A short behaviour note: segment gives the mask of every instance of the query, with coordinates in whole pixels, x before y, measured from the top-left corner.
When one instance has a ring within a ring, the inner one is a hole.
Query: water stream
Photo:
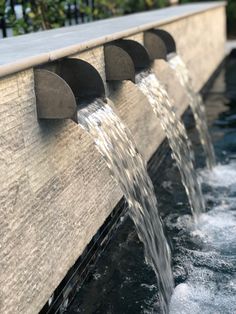
[[[158,80],[154,73],[150,70],[137,74],[136,78],[137,84],[140,89],[147,97],[155,113],[156,114],[167,137],[172,151],[172,155],[176,162],[181,175],[182,181],[186,191],[193,214],[196,217],[205,210],[204,200],[202,195],[201,186],[194,167],[194,156],[192,148],[186,132],[185,126],[175,113],[174,108],[165,89]]]
[[[158,197],[158,203],[172,248],[172,265],[175,283],[176,287],[172,295],[169,308],[170,314],[229,314],[236,313],[236,206],[236,96],[235,92],[236,80],[236,59],[229,59],[226,63],[216,80],[206,99],[207,115],[217,157],[220,163],[211,170],[203,168],[198,174],[201,179],[203,191],[208,211],[201,214],[195,222],[189,214],[188,202],[175,161],[170,156],[168,146],[165,140],[151,159],[149,163],[149,172],[154,182],[155,192]],[[124,214],[106,249],[93,267],[90,274],[77,294],[73,303],[66,313],[71,314],[81,313],[112,314],[124,314],[137,313],[147,314],[160,313],[158,298],[158,289],[154,273],[144,259],[143,246],[138,237],[130,217]],[[202,147],[192,117],[188,109],[184,116],[189,137],[194,146],[197,163],[202,157]]]
[[[137,233],[144,246],[146,260],[152,267],[158,279],[161,303],[163,313],[168,313],[168,306],[174,286],[171,267],[171,256],[169,247],[163,231],[162,223],[159,217],[157,202],[151,180],[147,173],[145,163],[141,156],[137,150],[135,144],[129,131],[121,121],[112,108],[112,102],[106,103],[99,98],[87,106],[78,111],[78,119],[79,123],[92,137],[99,151],[104,158],[112,174],[120,185],[122,191],[125,196],[129,206],[129,213],[135,225]]]
[[[209,133],[206,116],[205,107],[202,98],[200,94],[195,92],[193,86],[191,78],[188,70],[186,66],[181,57],[177,54],[170,54],[168,61],[169,65],[176,71],[176,74],[181,84],[185,89],[187,93],[190,102],[190,106],[192,110],[194,117],[197,129],[199,133],[200,139],[206,158],[206,163],[208,168],[211,169],[216,165],[215,154],[211,138]]]

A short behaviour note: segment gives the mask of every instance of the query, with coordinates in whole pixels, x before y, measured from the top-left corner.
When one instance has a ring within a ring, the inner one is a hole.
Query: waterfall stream
[[[162,127],[168,139],[172,151],[172,155],[176,162],[181,175],[182,181],[186,191],[193,214],[196,217],[205,210],[204,200],[202,195],[201,186],[196,173],[193,162],[194,158],[193,152],[184,125],[175,113],[174,108],[165,89],[158,80],[155,75],[149,69],[148,71],[142,72],[136,76],[136,81],[139,88],[145,95],[148,99],[155,113],[159,119]]]
[[[160,301],[164,313],[168,313],[168,306],[174,285],[171,267],[171,255],[169,247],[163,231],[162,223],[159,216],[157,202],[151,180],[148,175],[144,161],[137,150],[131,134],[121,121],[112,108],[113,106],[111,101],[106,102],[100,99],[98,99],[78,111],[78,119],[79,123],[92,137],[99,151],[104,158],[112,174],[119,184],[122,191],[125,196],[129,206],[129,213],[135,225],[138,235],[144,246],[146,260],[153,268],[157,277],[160,291]]]
[[[195,93],[189,72],[185,64],[179,55],[175,54],[170,54],[168,60],[169,65],[174,69],[179,80],[181,84],[185,89],[187,93],[190,102],[190,106],[192,110],[194,117],[197,129],[199,133],[200,139],[206,158],[206,163],[208,168],[211,169],[215,166],[216,163],[214,150],[211,138],[209,133],[206,116],[205,107],[201,96],[199,93]]]

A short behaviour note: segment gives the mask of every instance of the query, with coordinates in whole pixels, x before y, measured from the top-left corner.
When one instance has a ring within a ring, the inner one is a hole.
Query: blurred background
[[[172,5],[176,5],[184,3],[197,2],[189,0],[0,0],[0,38],[13,36],[42,30],[90,22],[96,20],[138,12],[160,8]],[[236,38],[236,0],[228,0],[227,11],[227,30],[229,38]]]

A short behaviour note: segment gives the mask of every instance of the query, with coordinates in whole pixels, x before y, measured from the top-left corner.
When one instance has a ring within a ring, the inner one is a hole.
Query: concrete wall
[[[15,313],[33,314],[40,310],[88,243],[122,196],[121,192],[116,182],[112,179],[104,161],[96,149],[90,137],[72,121],[37,121],[34,85],[33,68],[0,79],[0,205],[0,314]],[[225,28],[225,16],[223,6],[163,25],[163,28],[171,32],[177,43],[178,49],[192,73],[196,90],[203,85],[222,59],[224,54]],[[132,131],[138,147],[147,161],[163,140],[164,135],[147,101],[134,84],[129,81],[115,86],[107,86],[107,90],[120,116]],[[183,113],[187,105],[185,94],[175,78],[173,73],[163,61],[156,61],[154,67],[157,75],[162,78],[176,104],[179,114]],[[105,81],[103,54],[102,46],[75,56],[89,62],[96,67]],[[134,37],[142,42],[142,33]]]
[[[224,11],[224,8],[220,8],[204,12],[200,15],[193,15],[178,21],[178,23],[169,23],[162,28],[174,35],[174,38],[177,38],[177,49],[180,54],[187,65],[191,72],[195,89],[199,90],[208,79],[210,74],[215,70],[216,64],[220,63],[224,54],[225,45],[226,23]]]

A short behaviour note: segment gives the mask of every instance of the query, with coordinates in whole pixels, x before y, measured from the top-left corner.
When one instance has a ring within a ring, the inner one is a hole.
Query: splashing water
[[[170,54],[168,58],[168,62],[172,69],[174,69],[181,84],[185,89],[187,93],[190,103],[196,124],[197,129],[199,133],[200,139],[206,158],[206,163],[208,168],[211,169],[215,166],[216,162],[214,150],[211,138],[209,132],[208,128],[206,115],[205,108],[201,95],[199,93],[195,93],[189,73],[189,72],[185,64],[179,55],[175,54]]]
[[[155,74],[149,71],[139,73],[136,78],[137,84],[141,91],[145,94],[153,108],[154,112],[160,120],[161,125],[165,132],[169,142],[172,151],[172,155],[176,162],[181,175],[182,181],[186,191],[193,214],[196,217],[205,210],[204,200],[202,195],[201,186],[195,171],[193,162],[194,158],[190,142],[183,124],[176,114],[165,89],[160,83],[156,77]]]
[[[215,188],[220,187],[224,187],[229,188],[230,186],[234,186],[236,182],[236,162],[232,162],[226,165],[220,164],[215,167],[212,171],[204,169],[201,172],[201,177],[203,182],[207,182],[212,186]]]
[[[216,205],[207,213],[202,214],[199,218],[198,223],[194,224],[191,220],[186,217],[179,217],[174,225],[169,221],[170,226],[180,232],[176,236],[177,241],[174,246],[181,247],[185,254],[178,259],[182,268],[188,270],[188,277],[185,283],[181,283],[175,288],[170,305],[170,314],[176,313],[185,314],[191,313],[196,314],[227,314],[236,313],[236,305],[235,301],[236,287],[236,214],[235,210],[236,190],[228,188],[232,185],[235,185],[235,176],[234,181],[230,179],[221,180],[229,170],[235,174],[236,168],[235,162],[230,164],[218,167],[217,171],[212,173],[208,179],[204,174],[203,178],[206,185],[213,188],[217,187],[223,189],[223,193],[219,193],[216,200]],[[186,236],[191,246],[186,248],[185,240]],[[195,243],[198,246],[198,250],[194,249]],[[201,250],[199,247],[199,243],[201,243]],[[225,188],[229,189],[226,192]]]
[[[113,175],[120,185],[121,189],[124,194],[129,205],[129,213],[135,225],[138,235],[144,246],[146,259],[153,268],[157,277],[160,290],[160,301],[164,313],[168,313],[168,306],[174,286],[171,267],[171,256],[169,247],[163,231],[162,223],[159,217],[157,203],[152,183],[147,173],[145,163],[141,156],[137,150],[132,137],[129,131],[123,124],[112,108],[112,103],[107,104],[99,98],[87,106],[78,111],[78,119],[79,123],[92,137],[99,151],[103,156],[107,164]]]

